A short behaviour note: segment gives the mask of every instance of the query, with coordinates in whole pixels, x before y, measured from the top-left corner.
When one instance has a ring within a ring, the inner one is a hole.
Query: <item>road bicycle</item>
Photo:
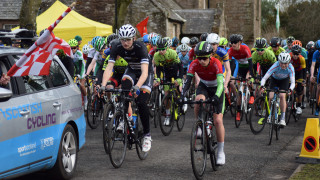
[[[246,122],[249,123],[251,116],[252,112],[251,109],[251,105],[249,105],[250,93],[249,88],[247,84],[248,80],[240,77],[241,78],[231,78],[231,80],[236,80],[240,81],[240,83],[238,91],[238,99],[241,95],[240,113],[240,120],[237,120],[237,114],[235,117],[235,125],[238,129],[245,115],[246,118]],[[236,112],[238,112],[237,110]]]
[[[192,101],[186,101],[181,103],[188,104],[199,104],[200,108],[198,114],[198,119],[194,122],[191,134],[190,146],[190,150],[192,166],[193,172],[197,180],[198,179],[203,179],[206,168],[207,160],[207,155],[210,154],[210,159],[211,165],[214,171],[218,170],[218,165],[216,164],[217,152],[217,145],[216,134],[213,127],[213,118],[214,108],[213,103],[211,99],[204,100]]]
[[[96,76],[86,77],[87,100],[88,101],[86,117],[88,125],[91,129],[96,129],[100,124],[100,123],[103,119],[103,107],[104,105],[107,101],[107,96],[104,95],[106,94],[100,94],[98,91],[98,87],[96,86],[96,82],[94,81],[95,77]]]
[[[144,136],[142,126],[140,121],[136,104],[134,97],[131,97],[127,94],[132,90],[115,89],[110,90],[104,90],[107,92],[118,93],[117,99],[119,103],[115,108],[115,112],[112,117],[111,120],[107,121],[108,123],[107,127],[110,128],[107,130],[109,134],[107,142],[108,144],[108,153],[110,160],[112,164],[115,168],[119,168],[123,164],[126,154],[127,149],[131,150],[135,148],[137,153],[140,160],[143,160],[147,158],[148,152],[143,152],[142,149],[143,140]],[[135,122],[133,118],[132,122],[128,120],[128,109],[124,108],[126,103],[131,103],[132,111],[133,109],[133,114],[137,114],[137,118]],[[124,126],[122,130],[118,129],[120,122],[124,122]]]
[[[269,141],[268,145],[271,145],[273,133],[274,130],[276,134],[276,140],[278,140],[280,135],[280,128],[282,128],[280,124],[279,125],[280,107],[280,97],[279,93],[287,93],[287,91],[277,89],[279,88],[277,87],[273,88],[275,89],[267,90],[268,91],[272,91],[274,92],[274,96],[271,101],[270,106],[270,114],[268,118],[272,118],[269,120],[268,119],[266,123],[269,124]]]
[[[151,117],[151,121],[153,119],[154,126],[156,129],[159,121],[160,121],[159,119],[161,116],[160,109],[162,101],[164,95],[163,94],[163,86],[159,84],[159,86],[157,86],[153,87],[148,104],[150,117]]]
[[[173,128],[174,122],[176,122],[178,131],[182,131],[185,121],[185,113],[183,110],[181,105],[180,107],[177,101],[180,95],[177,90],[174,81],[173,77],[170,82],[161,82],[160,84],[164,86],[164,85],[168,85],[169,87],[168,94],[164,96],[164,97],[161,104],[160,111],[159,111],[161,116],[159,119],[159,124],[161,131],[163,135],[168,136],[171,132]],[[165,120],[167,115],[166,113],[166,109],[169,108],[170,110],[170,119],[168,123]]]
[[[291,117],[293,117],[296,123],[300,118],[301,114],[297,114],[297,101],[296,103],[298,96],[296,92],[296,88],[293,92],[290,97],[289,95],[287,100],[288,112],[287,110],[288,115],[286,117],[286,124],[288,125],[290,121]],[[297,88],[297,84],[302,84],[304,83],[298,80],[296,82],[296,86]]]
[[[230,81],[228,87],[228,91],[229,92],[225,93],[225,109],[224,114],[228,113],[229,110],[231,115],[233,117],[234,117],[236,113],[236,94],[233,94],[232,90],[231,92]]]

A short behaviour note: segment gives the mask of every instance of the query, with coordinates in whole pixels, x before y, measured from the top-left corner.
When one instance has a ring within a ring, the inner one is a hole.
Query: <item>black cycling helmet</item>
[[[280,38],[276,37],[272,37],[270,41],[270,46],[272,47],[276,47],[280,46],[281,43]]]
[[[309,41],[306,46],[306,49],[309,50],[316,48],[315,47],[315,42],[313,41]]]
[[[173,37],[172,40],[172,47],[177,47],[179,43],[179,41],[177,37]]]
[[[209,33],[203,33],[202,35],[201,33],[200,40],[201,41],[206,41],[208,34]]]
[[[315,42],[315,46],[316,50],[320,50],[320,40],[318,40]]]
[[[297,54],[301,53],[301,47],[298,45],[294,45],[291,49],[291,50],[293,54]]]
[[[295,42],[295,38],[293,36],[289,36],[287,39],[287,44],[292,44],[293,42],[294,40]]]
[[[191,45],[196,45],[199,41],[200,40],[196,37],[192,37],[190,40],[190,45],[193,46]]]
[[[159,38],[157,42],[157,48],[160,49],[164,49],[168,47],[168,40],[165,38]]]
[[[109,46],[111,42],[112,41],[119,38],[120,37],[116,34],[112,34],[108,36],[107,39],[107,46]]]
[[[255,44],[255,48],[266,48],[267,42],[265,38],[259,38],[261,37],[257,38],[256,39]]]
[[[213,51],[213,49],[211,45],[207,42],[205,41],[201,41],[201,42],[197,44],[195,48],[195,52],[196,56],[210,56],[210,55]]]
[[[229,39],[230,43],[234,42],[238,42],[243,40],[243,36],[238,34],[232,34]]]

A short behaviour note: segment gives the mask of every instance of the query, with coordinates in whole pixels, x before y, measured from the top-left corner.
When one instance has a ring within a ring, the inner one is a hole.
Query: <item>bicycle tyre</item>
[[[124,115],[120,112],[119,111],[115,113],[112,119],[115,123],[115,125],[110,132],[110,140],[108,141],[109,151],[109,157],[112,164],[115,168],[120,168],[123,163],[126,155],[126,151],[128,143],[127,134],[127,125],[128,124],[124,123],[124,128],[122,132],[120,132],[116,130],[121,120],[124,120]]]
[[[201,121],[196,121],[193,126],[191,134],[190,146],[191,160],[193,172],[197,180],[198,179],[202,179],[206,168],[207,150],[207,141],[205,135],[205,131],[204,126],[203,126]],[[198,139],[197,135],[198,131],[198,127],[200,127],[201,130],[202,128],[202,135],[200,139]],[[200,141],[200,148],[197,146],[196,145],[197,141],[199,143]],[[199,156],[195,153],[200,152]]]
[[[275,113],[274,104],[272,104],[271,107],[272,108],[271,111],[271,123],[269,123],[269,141],[268,145],[271,145],[272,141],[273,132],[275,123]]]
[[[166,107],[167,103],[171,103],[170,106],[172,105],[171,100],[171,94],[167,94],[163,99],[161,105],[161,118],[159,120],[159,124],[161,131],[164,136],[169,136],[173,128],[174,120],[174,113],[171,107],[170,110],[170,121],[169,125],[164,125],[166,114]]]
[[[208,138],[208,140],[207,144],[208,148],[207,152],[210,154],[210,158],[211,166],[213,170],[213,171],[217,171],[219,166],[218,166],[216,162],[217,160],[217,140],[215,132],[213,129],[215,128],[213,126],[210,132],[211,134],[211,138]],[[209,117],[208,118],[208,113],[206,116],[206,121],[208,121]]]
[[[104,147],[106,154],[110,154],[108,153],[110,152],[108,144],[110,131],[112,130],[112,126],[113,124],[111,120],[114,113],[114,108],[112,104],[108,104],[104,106],[103,117],[102,129],[103,133],[103,141]],[[112,114],[109,113],[111,112]]]
[[[144,152],[142,151],[142,147],[144,136],[142,135],[144,135],[141,121],[138,114],[137,113],[137,118],[136,122],[135,133],[137,137],[138,141],[135,143],[136,149],[137,154],[140,160],[145,160],[147,158],[148,154],[148,152]]]
[[[162,99],[162,95],[159,91],[158,89],[157,89],[155,100],[155,104],[153,113],[154,113],[153,117],[155,118],[153,118],[154,122],[154,128],[157,128],[159,120],[159,119],[161,116],[160,110]]]
[[[178,131],[181,132],[183,129],[185,122],[185,111],[184,113],[182,107],[178,106],[179,107],[175,107],[178,108],[178,116],[177,123],[176,123]]]
[[[279,118],[282,116],[278,114],[278,120],[277,125],[275,122],[274,127],[274,129],[276,133],[276,140],[279,140],[280,134],[281,129],[279,123]],[[277,108],[277,114],[279,109],[280,108]]]
[[[268,117],[268,112],[264,97],[262,96],[261,96],[256,99],[255,100],[252,106],[251,111],[252,114],[250,120],[249,120],[251,132],[256,135],[262,132],[265,126],[267,117]],[[261,124],[257,123],[262,119],[260,118],[264,118]],[[263,117],[263,113],[264,111],[265,115]]]
[[[103,113],[101,109],[101,104],[99,103],[102,103],[97,96],[98,95],[93,95],[90,103],[90,105],[88,101],[88,105],[87,120],[88,126],[92,129],[96,129],[100,124],[101,118]],[[89,108],[90,106],[90,110],[89,112]]]
[[[287,97],[290,98],[289,101],[290,102],[287,102],[286,117],[286,125],[288,125],[290,121],[291,117],[292,115],[293,117],[293,107],[294,109],[293,105],[293,101],[292,96]]]

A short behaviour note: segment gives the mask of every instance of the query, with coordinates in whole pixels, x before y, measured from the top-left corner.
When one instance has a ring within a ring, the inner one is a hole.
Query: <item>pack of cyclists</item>
[[[256,96],[260,95],[267,89],[277,88],[289,92],[280,94],[280,119],[279,124],[284,127],[286,122],[287,97],[292,93],[296,92],[296,113],[301,114],[304,107],[304,96],[309,97],[315,91],[316,106],[315,115],[319,115],[319,98],[320,88],[313,88],[319,84],[319,74],[318,67],[320,59],[320,40],[308,42],[306,49],[302,47],[302,43],[291,36],[284,40],[279,37],[273,37],[269,40],[259,37],[255,39],[254,46],[251,50],[244,42],[243,36],[239,34],[233,34],[228,37],[221,37],[215,33],[204,33],[199,37],[183,37],[180,42],[177,37],[170,38],[162,36],[154,32],[143,36],[141,40],[137,40],[135,28],[129,24],[121,26],[117,34],[112,34],[105,38],[98,36],[93,38],[91,42],[84,45],[81,53],[78,42],[82,40],[80,36],[68,41],[74,55],[73,61],[75,69],[73,74],[77,74],[80,80],[80,87],[85,107],[88,106],[85,86],[85,77],[93,74],[97,81],[96,85],[101,93],[107,89],[120,88],[133,91],[127,94],[136,98],[144,135],[142,146],[143,152],[148,152],[151,148],[151,138],[148,101],[154,87],[161,85],[162,80],[169,80],[173,79],[179,93],[179,101],[182,106],[189,91],[193,85],[195,89],[195,101],[211,99],[214,106],[213,123],[216,129],[217,143],[217,165],[225,164],[224,142],[225,132],[223,121],[223,116],[225,108],[225,93],[232,93],[238,95],[235,99],[236,121],[240,121],[240,107],[242,94],[237,93],[237,86],[238,80],[245,81],[249,88],[250,94],[248,101],[249,106],[253,104]],[[165,107],[165,118],[164,125],[169,125],[170,107]],[[130,108],[130,103],[126,103],[124,108],[128,110],[128,119],[132,119],[132,112]],[[194,113],[197,119],[199,105],[194,105]],[[166,95],[169,88],[164,85],[163,90]],[[124,125],[120,124],[116,130],[122,130]],[[273,92],[269,92],[269,99],[273,98]],[[59,51],[59,57],[64,58],[63,53]],[[253,82],[261,83],[254,87]],[[106,96],[110,99],[110,92]],[[269,116],[266,121],[271,121]],[[258,93],[254,93],[258,87]]]

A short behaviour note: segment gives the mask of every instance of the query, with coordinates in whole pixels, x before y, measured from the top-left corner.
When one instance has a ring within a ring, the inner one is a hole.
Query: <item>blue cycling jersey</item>
[[[320,55],[319,50],[316,50],[313,54],[312,62],[320,62]]]
[[[187,52],[185,56],[183,56],[181,52],[178,54],[178,56],[183,65],[183,68],[187,68],[190,63],[189,62],[189,56]]]
[[[290,63],[288,67],[289,68],[283,69],[281,68],[279,63],[277,60],[277,62],[273,64],[269,70],[267,71],[266,75],[271,76],[271,74],[273,78],[280,80],[290,77],[295,76],[295,73],[293,65]]]
[[[293,65],[290,63],[286,69],[282,69],[280,66],[280,65],[279,61],[278,61],[274,63],[270,68],[262,79],[261,82],[261,86],[265,86],[264,85],[267,79],[271,76],[276,79],[279,80],[285,79],[289,77],[290,77],[291,84],[290,89],[293,90],[295,86],[295,73]]]

